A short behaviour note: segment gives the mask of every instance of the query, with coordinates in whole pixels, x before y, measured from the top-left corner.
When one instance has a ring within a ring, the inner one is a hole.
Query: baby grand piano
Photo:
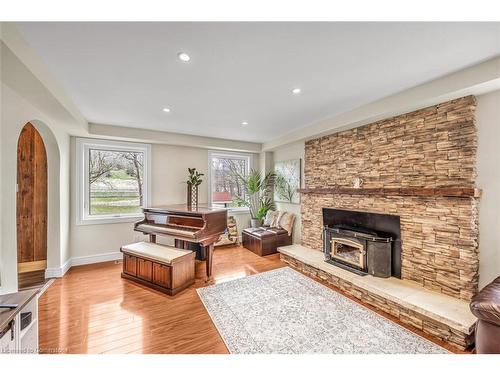
[[[209,279],[212,273],[212,259],[214,244],[225,230],[227,226],[227,209],[213,208],[205,206],[194,206],[190,207],[186,205],[181,204],[179,205],[172,205],[143,208],[145,219],[134,224],[134,230],[144,234],[148,234],[151,242],[156,243],[156,235],[165,236],[169,236],[175,238],[175,246],[179,248],[188,249],[190,244],[194,243],[203,246],[206,251],[206,274]]]

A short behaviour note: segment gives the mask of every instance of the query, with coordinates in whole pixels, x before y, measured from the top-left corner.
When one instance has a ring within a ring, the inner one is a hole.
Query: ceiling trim
[[[89,132],[90,136],[120,140],[126,140],[131,141],[192,147],[208,149],[234,151],[254,153],[261,153],[262,144],[258,143],[209,137],[184,134],[169,132],[136,128],[103,124],[89,123]]]
[[[479,95],[500,89],[500,56],[448,75],[357,108],[303,127],[288,134],[265,143],[262,146],[262,151],[271,151],[294,142],[306,140],[341,131],[361,126],[369,123],[405,113],[453,99],[469,95]]]

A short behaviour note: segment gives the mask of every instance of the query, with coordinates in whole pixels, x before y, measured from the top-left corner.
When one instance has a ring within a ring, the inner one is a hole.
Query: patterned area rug
[[[355,353],[404,353],[408,354],[427,353],[448,353],[446,350],[400,326],[353,301],[292,269],[287,267],[239,279],[198,289],[198,293],[224,341],[230,353]]]

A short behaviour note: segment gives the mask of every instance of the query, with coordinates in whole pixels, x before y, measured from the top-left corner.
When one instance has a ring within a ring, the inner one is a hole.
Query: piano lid
[[[170,213],[184,213],[203,214],[226,211],[228,210],[224,208],[218,208],[210,207],[206,205],[202,205],[194,206],[190,207],[185,204],[175,204],[171,205],[162,205],[151,207],[144,207],[143,210],[145,212]]]

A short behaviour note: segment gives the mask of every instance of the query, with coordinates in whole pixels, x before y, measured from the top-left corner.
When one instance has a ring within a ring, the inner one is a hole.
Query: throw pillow
[[[292,234],[293,226],[295,218],[295,215],[291,213],[285,212],[281,217],[279,223],[279,227],[287,231],[289,236]]]
[[[268,226],[272,227],[276,225],[275,224],[278,212],[276,211],[269,210],[266,215],[265,219],[264,220],[264,226]]]

